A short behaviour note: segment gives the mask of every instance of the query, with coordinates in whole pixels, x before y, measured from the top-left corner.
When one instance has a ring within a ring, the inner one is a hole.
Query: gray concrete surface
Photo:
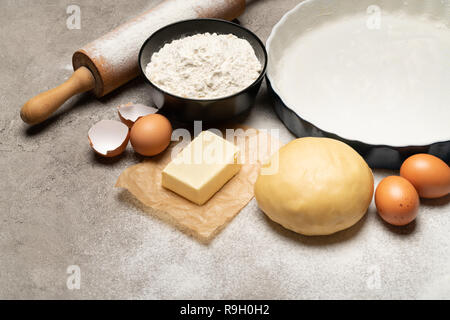
[[[268,220],[252,201],[210,245],[204,245],[143,211],[131,196],[112,187],[121,171],[141,160],[129,147],[125,155],[115,160],[103,160],[93,155],[86,137],[88,129],[99,119],[116,119],[114,106],[131,101],[147,103],[149,99],[145,85],[140,78],[100,101],[87,94],[73,99],[55,116],[43,125],[31,129],[19,119],[19,109],[24,102],[40,91],[51,88],[70,75],[71,54],[76,49],[157,2],[146,0],[124,1],[89,0],[63,1],[2,0],[0,4],[0,103],[2,110],[0,117],[0,298],[63,299],[99,298],[150,299],[193,298],[306,299],[339,298],[358,299],[450,298],[450,216],[449,197],[433,201],[424,201],[416,223],[404,229],[391,228],[380,220],[372,207],[366,217],[353,228],[329,237],[308,238],[290,232]],[[297,4],[297,0],[258,0],[250,4],[240,22],[265,40],[273,26],[285,12]],[[247,125],[262,128],[281,128],[281,139],[287,142],[293,138],[275,116],[263,87],[255,108],[246,120]],[[66,25],[66,6],[77,3],[82,9],[82,30],[67,30]],[[81,286],[79,290],[69,290],[67,286],[67,267],[78,265],[81,271]],[[376,171],[377,181],[391,172]]]

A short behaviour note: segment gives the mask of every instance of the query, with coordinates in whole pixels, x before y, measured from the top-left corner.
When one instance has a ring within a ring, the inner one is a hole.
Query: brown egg
[[[130,135],[130,140],[133,147],[136,152],[144,156],[152,156],[162,153],[169,145],[171,140],[172,130],[171,124],[167,118],[159,114],[150,114],[139,119],[132,127]]]
[[[450,167],[442,160],[434,156],[427,154],[416,154],[405,160],[400,169],[400,175],[412,183],[416,189],[420,197],[425,198],[437,198],[445,196],[450,192]]]
[[[407,180],[398,176],[389,176],[379,183],[375,193],[375,203],[379,214],[383,220],[393,225],[400,226],[406,225],[413,221],[416,218],[419,206],[419,197],[413,185]]]

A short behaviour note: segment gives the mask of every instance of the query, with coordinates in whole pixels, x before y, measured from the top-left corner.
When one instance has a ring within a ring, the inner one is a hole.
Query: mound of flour
[[[224,97],[237,93],[253,83],[260,75],[262,67],[253,49],[247,40],[241,39],[231,34],[223,35],[204,33],[180,39],[167,44],[152,56],[151,61],[146,68],[146,75],[153,83],[165,91],[178,96],[195,99],[210,99]]]

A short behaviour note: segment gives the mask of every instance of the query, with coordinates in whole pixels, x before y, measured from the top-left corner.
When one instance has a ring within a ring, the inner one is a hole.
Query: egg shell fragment
[[[157,108],[146,106],[142,104],[135,104],[129,103],[129,104],[118,106],[118,114],[122,122],[130,128],[131,128],[138,119],[145,116],[156,113],[158,110]]]
[[[450,193],[450,167],[442,160],[430,154],[416,154],[405,160],[400,169],[400,175],[412,183],[418,192],[420,197],[425,198],[438,198],[443,197]]]
[[[124,124],[118,121],[110,120],[102,120],[96,124],[89,130],[88,134],[88,138],[91,146],[96,153],[104,157],[109,157],[107,158],[115,157],[123,153],[127,146],[130,138],[129,128]]]

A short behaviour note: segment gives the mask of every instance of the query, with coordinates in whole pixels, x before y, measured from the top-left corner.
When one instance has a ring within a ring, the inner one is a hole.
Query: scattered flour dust
[[[223,35],[204,33],[183,38],[167,44],[152,56],[151,62],[147,65],[146,72],[147,77],[156,85],[169,93],[186,98],[199,99],[211,99],[225,97],[237,93],[252,84],[260,75],[262,67],[250,43],[231,34]]]

